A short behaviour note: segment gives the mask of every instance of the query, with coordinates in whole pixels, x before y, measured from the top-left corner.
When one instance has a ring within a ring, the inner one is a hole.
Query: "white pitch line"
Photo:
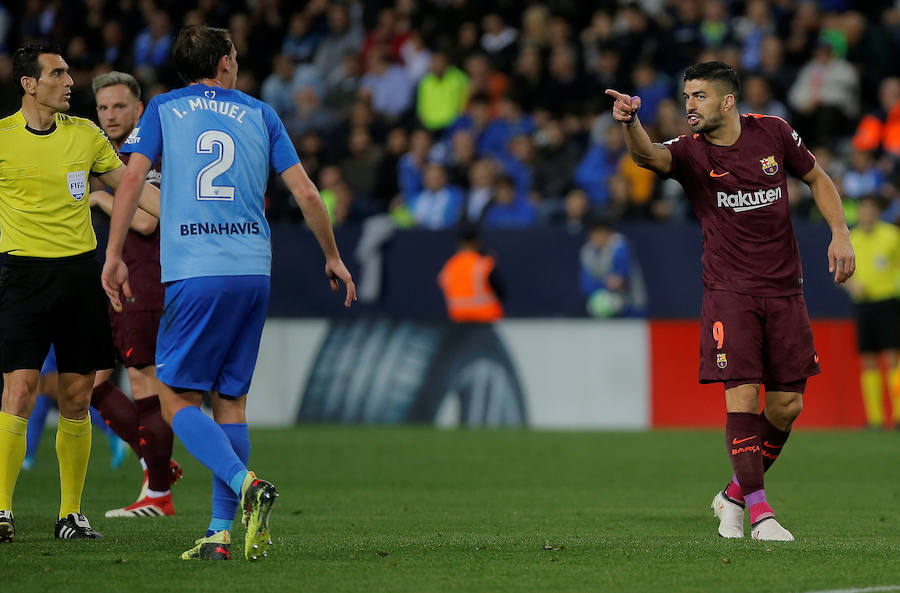
[[[806,592],[809,593],[872,593],[887,592],[900,591],[900,585],[889,585],[887,586],[880,586],[863,588],[849,589],[840,589]]]

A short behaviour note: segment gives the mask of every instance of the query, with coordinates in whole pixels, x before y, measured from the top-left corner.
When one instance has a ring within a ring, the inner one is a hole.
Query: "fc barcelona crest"
[[[726,353],[716,353],[716,363],[719,369],[724,369],[727,367],[727,358]]]
[[[765,174],[770,175],[775,175],[778,171],[778,164],[775,159],[774,155],[773,155],[760,159],[762,170]]]

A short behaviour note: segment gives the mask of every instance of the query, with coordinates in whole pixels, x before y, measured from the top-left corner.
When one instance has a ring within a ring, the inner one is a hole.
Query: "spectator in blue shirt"
[[[586,191],[594,208],[603,208],[610,200],[609,179],[616,173],[618,164],[624,153],[625,148],[622,135],[617,126],[611,126],[606,129],[604,144],[593,144],[578,165],[574,175],[575,184]]]
[[[513,137],[509,142],[507,152],[497,159],[504,173],[514,179],[518,192],[527,193],[532,189],[535,158],[535,147],[530,135],[520,134]]]
[[[360,82],[360,89],[370,94],[375,112],[390,119],[397,119],[401,116],[410,108],[412,101],[414,86],[405,68],[398,65],[389,63],[385,46],[381,45],[372,50],[369,57],[368,69]]]
[[[646,110],[641,122],[648,124],[654,124],[658,104],[664,99],[671,97],[672,93],[670,86],[665,76],[657,72],[652,63],[644,61],[637,64],[634,69],[632,76],[635,89],[634,94],[641,98],[641,106]]]
[[[417,225],[422,228],[435,230],[452,228],[460,219],[463,202],[463,193],[459,187],[448,184],[446,172],[439,163],[429,163],[425,169],[424,182],[425,188],[409,202],[408,207]]]
[[[491,156],[497,158],[508,156],[508,150],[510,142],[516,135],[529,135],[534,132],[535,127],[532,117],[524,114],[517,102],[507,96],[499,101],[499,115],[488,124],[479,142],[479,151],[482,156]]]
[[[580,250],[580,276],[581,288],[586,300],[588,313],[596,317],[621,317],[642,315],[646,307],[646,291],[640,267],[625,237],[614,230],[609,220],[602,218],[598,218],[592,222],[587,241]]]
[[[878,167],[870,151],[854,150],[850,156],[850,167],[845,173],[842,180],[844,198],[855,199],[867,194],[879,194],[885,179],[884,173]]]
[[[154,10],[150,16],[148,27],[138,35],[135,41],[135,50],[134,59],[135,67],[141,69],[153,69],[161,67],[168,59],[173,38],[169,18],[166,12],[162,10]]]
[[[309,16],[302,10],[291,15],[289,22],[288,31],[284,38],[282,45],[282,52],[287,55],[295,62],[310,62],[313,58],[322,36],[319,31],[311,29]]]
[[[343,56],[349,52],[358,52],[362,46],[364,31],[361,21],[351,17],[350,7],[342,3],[331,3],[328,9],[328,33],[321,41],[315,54],[313,62],[320,76],[324,78],[338,66]]]
[[[470,99],[468,105],[465,110],[451,125],[447,127],[443,134],[443,142],[449,142],[459,131],[465,131],[470,133],[475,140],[480,155],[483,151],[482,138],[490,120],[490,111],[489,100],[487,96],[482,94],[477,94]]]
[[[294,100],[292,94],[294,70],[294,63],[288,55],[282,53],[273,58],[273,71],[263,82],[261,86],[261,99],[274,108],[282,120],[287,119],[292,116],[295,110]]]
[[[484,218],[484,228],[526,228],[534,225],[537,219],[537,213],[535,208],[529,200],[527,195],[517,191],[514,181],[509,176],[502,176],[494,183],[494,194],[492,203],[488,206]]]
[[[400,157],[397,170],[399,189],[404,200],[408,202],[421,192],[424,186],[424,171],[431,148],[431,137],[428,131],[420,128],[412,132],[409,140],[410,150]]]

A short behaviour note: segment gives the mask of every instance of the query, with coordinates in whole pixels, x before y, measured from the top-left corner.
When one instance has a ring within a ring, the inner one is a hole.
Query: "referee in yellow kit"
[[[862,365],[861,374],[861,387],[868,424],[873,428],[883,426],[885,417],[882,403],[884,388],[878,355],[883,354],[889,373],[888,385],[893,405],[893,422],[900,423],[900,396],[898,390],[898,357],[900,350],[900,251],[900,228],[879,219],[882,210],[880,198],[871,194],[858,199],[858,224],[851,230],[850,237],[857,256],[856,273],[845,285],[856,305],[858,342]]]
[[[114,358],[105,293],[100,285],[100,268],[94,254],[97,242],[91,222],[89,198],[89,175],[94,175],[111,188],[117,187],[125,169],[105,135],[89,120],[65,115],[74,83],[57,46],[31,44],[16,51],[13,58],[14,79],[22,96],[22,110],[0,120],[0,250],[7,258],[0,272],[0,367],[5,381],[0,412],[0,542],[12,542],[15,534],[11,500],[24,455],[27,420],[34,406],[39,370],[51,345],[55,346],[59,373],[59,423],[55,445],[60,467],[61,504],[53,536],[60,539],[96,539],[102,537],[79,510],[91,444],[91,427],[88,412],[95,370],[113,367]],[[157,189],[147,185],[142,196],[151,196]]]

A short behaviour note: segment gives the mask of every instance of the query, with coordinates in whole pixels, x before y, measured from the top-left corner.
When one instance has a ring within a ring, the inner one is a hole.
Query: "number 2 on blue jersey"
[[[197,139],[196,148],[197,154],[214,154],[214,147],[218,146],[218,157],[199,171],[196,181],[196,196],[198,200],[234,201],[235,191],[235,186],[220,186],[212,184],[215,178],[224,173],[233,165],[235,153],[235,144],[233,138],[227,133],[217,130],[209,130],[200,134]]]

